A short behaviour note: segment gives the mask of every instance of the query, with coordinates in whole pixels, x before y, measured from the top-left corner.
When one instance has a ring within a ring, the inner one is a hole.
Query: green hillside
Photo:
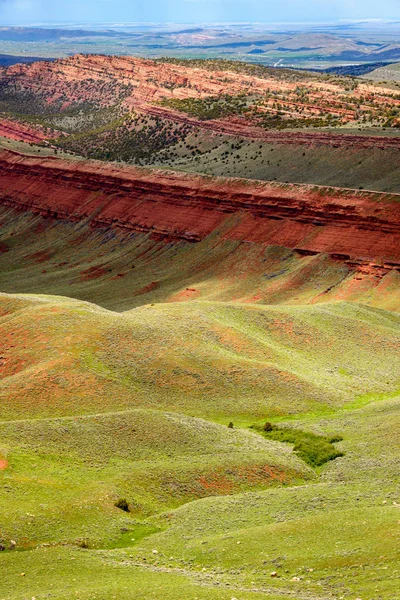
[[[400,81],[400,63],[393,63],[383,66],[382,66],[363,76],[366,79],[370,79],[374,81],[383,82],[381,81],[390,82],[396,82]]]
[[[0,414],[3,420],[28,418],[65,416],[143,408],[171,411],[223,421],[234,417],[243,420],[294,415],[311,412],[329,413],[367,394],[383,394],[397,392],[400,376],[398,331],[400,315],[347,303],[321,304],[313,306],[286,307],[200,302],[148,305],[123,313],[114,313],[69,299],[1,296],[3,315],[0,322],[4,358],[2,383],[0,388],[3,400]]]
[[[288,183],[311,183],[321,185],[345,187],[357,189],[361,187],[365,189],[398,193],[400,189],[400,176],[398,166],[398,149],[372,147],[368,148],[354,148],[351,143],[345,147],[322,146],[317,144],[307,146],[303,144],[267,143],[265,141],[210,135],[203,131],[200,135],[189,135],[185,141],[173,148],[164,150],[153,158],[153,164],[163,168],[167,167],[188,172],[204,173],[216,176],[230,176]],[[355,129],[346,131],[361,136],[363,131]],[[328,135],[332,129],[319,130]],[[383,133],[376,130],[368,133]],[[195,154],[191,148],[196,148]]]
[[[293,249],[229,239],[226,234],[239,216],[233,215],[200,243],[157,241],[151,235],[90,228],[89,224],[47,219],[2,207],[0,219],[0,600],[111,600],[251,600],[399,600],[399,527],[400,287],[396,269],[381,274],[353,269],[328,254],[305,255]]]
[[[398,587],[398,436],[400,316],[395,313],[345,302],[297,306],[272,306],[200,301],[146,305],[120,314],[62,296],[0,295],[2,363],[0,453],[9,466],[0,473],[1,544],[7,549],[0,556],[4,569],[0,587],[1,597],[106,598],[253,598],[333,598],[395,599]],[[298,457],[290,444],[270,441],[248,426],[265,422],[344,439],[336,444],[344,456],[313,470]],[[129,513],[114,506],[121,498],[127,501]]]

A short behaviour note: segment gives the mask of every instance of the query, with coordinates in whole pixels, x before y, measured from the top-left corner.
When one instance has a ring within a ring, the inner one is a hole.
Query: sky
[[[131,23],[135,22],[172,23],[253,22],[269,23],[300,22],[329,22],[341,20],[360,20],[367,19],[400,20],[400,0],[212,0],[0,0],[0,24],[23,24],[49,22]]]

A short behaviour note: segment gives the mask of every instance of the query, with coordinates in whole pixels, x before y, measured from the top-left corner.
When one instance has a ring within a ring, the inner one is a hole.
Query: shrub
[[[128,503],[126,499],[120,498],[115,504],[114,506],[126,512],[130,512]]]
[[[234,427],[234,426],[233,422],[229,422],[228,427],[228,428],[233,429]]]
[[[331,444],[339,442],[343,440],[343,437],[339,435],[336,435],[329,438],[328,439]]]
[[[270,422],[266,422],[263,427],[263,431],[268,432],[273,430],[273,427],[271,423]]]

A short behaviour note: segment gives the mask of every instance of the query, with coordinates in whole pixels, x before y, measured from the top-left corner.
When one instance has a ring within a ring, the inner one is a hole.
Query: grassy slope
[[[363,76],[364,79],[368,79],[380,82],[384,81],[388,82],[395,81],[400,81],[400,63],[394,63],[396,64],[391,64],[384,67],[381,67]]]
[[[181,564],[188,564],[191,560],[214,573],[221,556],[226,569],[224,576],[233,575],[237,583],[246,581],[248,586],[268,586],[271,571],[278,571],[279,578],[274,583],[278,589],[291,589],[299,594],[308,592],[311,597],[324,597],[330,593],[335,597],[354,598],[398,598],[399,520],[399,478],[396,464],[400,448],[397,433],[399,425],[399,397],[360,408],[311,424],[309,420],[300,421],[298,425],[312,427],[317,431],[333,432],[340,428],[345,438],[340,447],[346,452],[345,457],[332,463],[325,469],[320,482],[298,488],[282,489],[215,500],[206,500],[178,509],[168,521],[172,524],[168,530],[153,537],[150,544],[163,549],[163,555],[171,554],[178,558]],[[187,536],[188,542],[184,550],[178,548],[177,540],[180,536]],[[149,548],[149,542],[144,541],[140,550],[144,556]],[[292,582],[292,577],[301,577],[301,582]],[[216,554],[210,550],[216,547],[221,551]]]
[[[344,303],[287,307],[202,302],[162,304],[116,313],[66,298],[1,295],[2,354],[7,376],[3,381],[3,418],[0,427],[0,450],[11,466],[0,474],[3,541],[16,538],[18,548],[69,542],[69,546],[40,547],[28,552],[6,552],[0,556],[6,568],[0,589],[6,599],[51,593],[56,597],[108,598],[112,593],[125,598],[182,598],[285,597],[290,592],[301,598],[395,598],[398,510],[396,457],[398,452],[399,316],[390,312]],[[313,472],[292,455],[290,448],[249,433],[189,416],[198,414],[226,424],[231,418],[241,426],[266,418],[285,422],[289,416],[293,425],[320,433],[342,433],[345,456]],[[119,496],[128,498],[133,512],[125,514],[112,505]],[[92,550],[76,548],[85,539]],[[252,489],[257,492],[222,496]],[[271,579],[271,571],[277,571],[280,577]]]
[[[323,255],[301,257],[288,248],[272,247],[224,239],[224,232],[232,226],[237,216],[230,217],[220,229],[200,243],[194,244],[182,242],[175,244],[154,241],[148,235],[136,234],[125,236],[115,231],[93,230],[83,224],[44,221],[37,217],[0,208],[1,235],[0,241],[9,251],[0,253],[0,290],[9,293],[39,293],[69,296],[96,303],[107,308],[120,311],[152,303],[195,300],[271,304],[299,304],[328,301],[338,299],[359,302],[392,310],[398,310],[400,306],[399,274],[394,271],[380,279],[371,274],[362,274],[348,270],[346,266]]]
[[[398,453],[398,399],[353,411],[330,422],[326,420],[317,429],[344,428],[346,439],[343,445],[347,456],[328,466],[320,483],[297,487],[278,488],[250,494],[206,499],[192,503],[149,521],[149,537],[130,542],[130,546],[113,550],[82,550],[74,546],[39,548],[30,552],[6,553],[2,556],[4,568],[1,591],[6,598],[38,597],[46,591],[56,598],[78,597],[104,599],[111,597],[144,598],[244,598],[262,597],[271,600],[288,597],[316,599],[331,598],[398,599],[398,471],[396,464]],[[136,519],[128,516],[118,523],[128,530],[128,536],[138,536]],[[368,445],[371,427],[386,430],[384,435],[375,435]],[[151,535],[150,525],[162,531]],[[97,511],[96,522],[105,522]],[[30,523],[40,520],[29,515]],[[57,512],[57,516],[64,520],[64,513]],[[90,506],[86,506],[85,514],[90,514]],[[92,532],[96,526],[89,521]],[[270,578],[274,571],[279,576]]]
[[[172,149],[176,156],[171,156],[171,149],[162,152],[153,159],[153,164],[160,166],[167,166],[184,171],[206,173],[211,175],[243,177],[261,180],[274,180],[291,183],[310,183],[323,185],[397,192],[400,190],[400,176],[398,166],[398,150],[374,148],[370,149],[338,148],[314,145],[313,146],[276,144],[222,136],[213,136],[203,132],[199,135],[188,135],[184,144],[180,144]],[[196,147],[199,152],[195,157],[187,147]],[[232,145],[240,144],[241,148],[232,150]],[[360,134],[360,130],[352,133]]]
[[[385,394],[397,391],[400,372],[397,358],[399,315],[346,303],[308,307],[273,307],[201,302],[161,304],[143,307],[121,314],[113,313],[75,301],[51,299],[30,300],[5,296],[2,300],[3,316],[1,320],[3,362],[3,380],[0,388],[3,399],[1,414],[3,420],[62,416],[141,408],[169,410],[215,420],[235,418],[244,420],[309,412],[328,413],[366,393]]]
[[[379,281],[353,273],[324,256],[300,257],[288,249],[260,247],[223,239],[223,229],[198,244],[163,244],[142,235],[124,237],[114,232],[90,231],[86,226],[44,221],[2,209],[2,240],[9,250],[0,254],[0,290],[20,295],[0,294],[0,458],[9,460],[9,467],[0,473],[0,543],[17,542],[17,551],[0,552],[0,598],[64,598],[201,599],[262,598],[398,600],[398,497],[399,331],[399,294],[398,274],[392,273]],[[300,461],[286,444],[273,443],[246,429],[250,424],[267,420],[319,433],[340,434],[344,439],[338,446],[346,456],[313,471]],[[128,515],[113,506],[118,497],[126,497],[132,510]]]
[[[45,543],[65,543],[78,544],[87,539],[91,547],[112,547],[117,544],[123,527],[132,528],[137,519],[142,520],[150,514],[207,496],[280,485],[312,478],[313,474],[286,447],[283,452],[279,444],[267,443],[259,436],[243,430],[232,431],[228,428],[201,420],[159,411],[138,410],[69,419],[14,421],[0,426],[3,451],[10,463],[3,479],[5,490],[12,490],[12,503],[7,493],[0,502],[3,517],[2,538],[17,539],[19,547],[27,549]],[[129,515],[113,506],[120,497],[128,499],[131,511]]]
[[[372,190],[398,193],[400,189],[400,176],[398,166],[398,150],[375,148],[370,149],[338,148],[314,145],[310,146],[291,144],[268,143],[229,136],[213,135],[206,131],[200,133],[187,135],[183,141],[157,153],[148,162],[141,160],[142,164],[176,170],[222,176],[233,176],[259,180],[295,183],[304,183]],[[54,149],[34,146],[0,137],[0,147],[38,156],[54,155]],[[345,133],[396,136],[391,130],[344,130]],[[58,155],[79,161],[80,157],[58,151]],[[198,151],[195,157],[192,154],[194,146]],[[334,130],[336,134],[342,130]],[[232,151],[232,143],[236,148]]]

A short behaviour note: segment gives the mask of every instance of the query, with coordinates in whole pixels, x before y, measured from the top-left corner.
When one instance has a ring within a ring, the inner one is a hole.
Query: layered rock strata
[[[400,195],[302,185],[286,185],[244,180],[215,178],[132,167],[120,167],[95,161],[69,161],[51,157],[44,158],[30,157],[4,150],[0,155],[0,204],[41,215],[45,219],[64,219],[76,222],[88,221],[92,227],[117,228],[134,232],[147,232],[153,237],[164,240],[197,242],[216,231],[223,232],[224,237],[245,242],[288,247],[303,255],[324,253],[357,269],[400,270]]]

